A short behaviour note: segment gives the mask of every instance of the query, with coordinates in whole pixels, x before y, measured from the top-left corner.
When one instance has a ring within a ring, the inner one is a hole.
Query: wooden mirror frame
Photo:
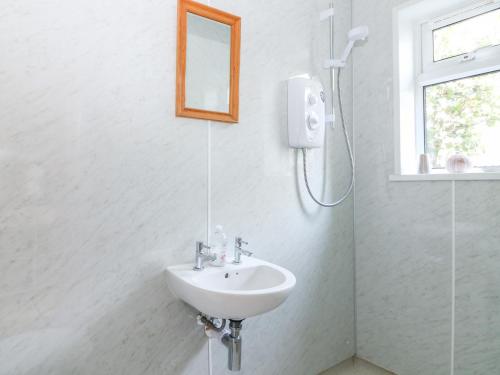
[[[177,46],[176,94],[176,116],[218,121],[232,123],[237,123],[239,114],[239,78],[241,25],[241,18],[208,6],[189,0],[179,0],[178,5]],[[218,22],[231,26],[230,77],[229,113],[226,113],[186,107],[185,103],[186,89],[185,85],[187,40],[187,13],[191,13]]]

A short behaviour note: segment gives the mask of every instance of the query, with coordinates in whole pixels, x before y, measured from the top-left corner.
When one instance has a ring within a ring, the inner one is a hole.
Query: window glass
[[[425,142],[426,152],[430,154],[434,168],[444,168],[448,157],[457,153],[465,155],[471,158],[474,166],[483,167],[500,166],[500,71],[476,76],[424,87],[425,102]]]
[[[498,45],[500,44],[500,8],[492,11],[434,30],[433,34],[434,48],[434,61],[438,61],[466,53],[471,52],[483,47]]]

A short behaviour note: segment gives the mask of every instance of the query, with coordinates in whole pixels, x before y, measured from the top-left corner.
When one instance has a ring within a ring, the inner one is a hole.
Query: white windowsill
[[[477,170],[479,171],[474,171],[463,173],[454,174],[443,171],[434,171],[428,174],[394,174],[389,176],[390,181],[398,182],[421,181],[463,181],[496,180],[500,180],[500,172],[485,172],[481,170]]]

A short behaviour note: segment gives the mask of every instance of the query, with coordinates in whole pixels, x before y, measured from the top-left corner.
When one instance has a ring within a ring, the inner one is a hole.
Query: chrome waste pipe
[[[240,333],[242,326],[242,320],[230,320],[229,327],[230,331],[222,336],[222,342],[228,349],[228,369],[231,371],[240,371],[241,369],[242,340]]]

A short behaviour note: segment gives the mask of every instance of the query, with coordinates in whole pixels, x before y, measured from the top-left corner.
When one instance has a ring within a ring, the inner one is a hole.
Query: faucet
[[[243,244],[248,245],[248,242],[244,241],[241,237],[236,237],[235,239],[234,252],[234,258],[233,263],[236,264],[241,264],[241,255],[252,256],[253,254],[252,252],[241,248]]]
[[[204,264],[203,266],[204,261],[214,261],[216,258],[216,256],[209,253],[207,255],[204,251],[204,249],[210,250],[210,246],[205,245],[202,241],[197,241],[196,244],[195,261],[195,265],[192,270],[199,271],[203,270],[204,266]]]

